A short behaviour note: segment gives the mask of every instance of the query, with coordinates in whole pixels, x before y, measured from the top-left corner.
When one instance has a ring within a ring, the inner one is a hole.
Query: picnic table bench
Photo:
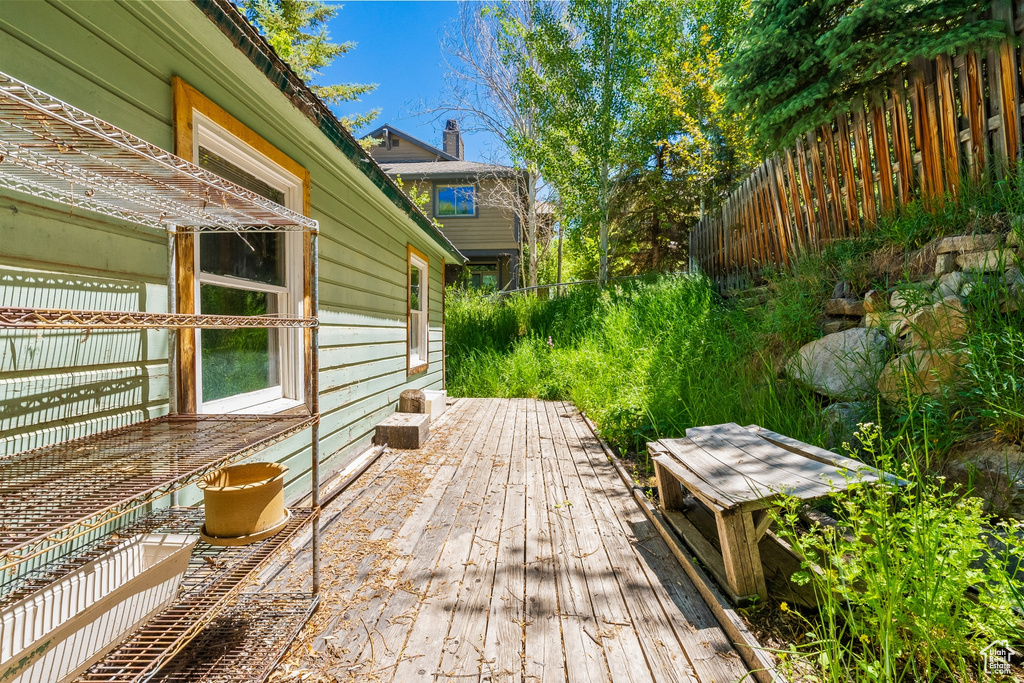
[[[811,501],[855,484],[872,482],[887,475],[854,459],[844,457],[753,425],[746,427],[732,423],[687,429],[685,438],[660,440],[647,445],[654,462],[661,505],[668,516],[687,507],[685,489],[714,513],[721,552],[708,543],[692,525],[683,535],[694,552],[718,577],[734,601],[742,602],[755,598],[766,599],[767,593],[758,544],[772,522],[768,508],[780,503],[784,495]]]

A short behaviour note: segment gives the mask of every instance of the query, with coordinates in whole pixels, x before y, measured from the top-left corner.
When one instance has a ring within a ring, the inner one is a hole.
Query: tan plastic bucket
[[[254,535],[280,525],[287,519],[283,497],[283,485],[287,467],[277,463],[258,462],[231,466],[214,471],[202,478],[197,486],[204,491],[205,513],[204,535],[223,538],[236,538]]]

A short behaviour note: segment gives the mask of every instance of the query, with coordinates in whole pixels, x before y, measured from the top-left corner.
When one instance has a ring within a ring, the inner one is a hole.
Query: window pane
[[[425,360],[421,352],[422,342],[422,313],[416,312],[411,313],[410,328],[410,352],[413,358],[419,360]]]
[[[420,281],[421,275],[420,269],[415,265],[411,265],[410,270],[410,309],[414,311],[421,311],[421,285]]]
[[[475,190],[474,186],[457,186],[455,187],[442,187],[438,189],[437,206],[437,214],[443,216],[466,215],[474,215]]]
[[[260,329],[214,330],[201,330],[202,364],[202,390],[204,402],[280,385],[277,363],[277,330]],[[261,315],[275,312],[274,294],[202,284],[200,290],[202,312],[208,314],[237,315]]]
[[[234,233],[202,233],[200,237],[200,268],[202,272],[218,275],[230,276],[257,282],[284,286],[284,235],[277,233],[245,233],[243,237]]]
[[[200,145],[199,150],[199,160],[198,165],[230,181],[277,203],[284,205],[285,201],[285,193],[270,185],[261,179],[205,148]]]

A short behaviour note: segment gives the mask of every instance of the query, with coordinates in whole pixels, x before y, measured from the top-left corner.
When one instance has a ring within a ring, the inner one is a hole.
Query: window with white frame
[[[195,264],[196,313],[228,315],[301,315],[303,280],[301,233],[293,232],[235,233],[201,233],[195,243]],[[299,404],[303,396],[302,341],[301,329],[202,329],[197,335],[196,371],[199,411],[205,413],[276,412]],[[201,114],[194,112],[194,159],[201,166],[233,182],[296,211],[302,212],[303,181]]]
[[[428,342],[429,258],[410,247],[408,267],[408,367],[411,372],[424,367],[428,362]]]

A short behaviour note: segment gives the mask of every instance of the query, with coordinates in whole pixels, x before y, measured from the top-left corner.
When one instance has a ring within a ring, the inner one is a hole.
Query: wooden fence
[[[828,241],[858,235],[871,228],[882,214],[919,196],[940,206],[946,196],[957,196],[963,177],[979,178],[986,169],[1001,174],[1021,157],[1022,72],[1023,52],[1008,41],[986,53],[945,54],[931,61],[919,60],[893,76],[893,86],[879,107],[854,106],[853,111],[799,137],[793,146],[763,162],[714,214],[705,216],[690,232],[691,263],[729,289],[751,283],[766,266],[787,266],[798,251],[815,251]],[[991,16],[1006,21],[1016,36],[1024,32],[1024,1],[994,0]]]

